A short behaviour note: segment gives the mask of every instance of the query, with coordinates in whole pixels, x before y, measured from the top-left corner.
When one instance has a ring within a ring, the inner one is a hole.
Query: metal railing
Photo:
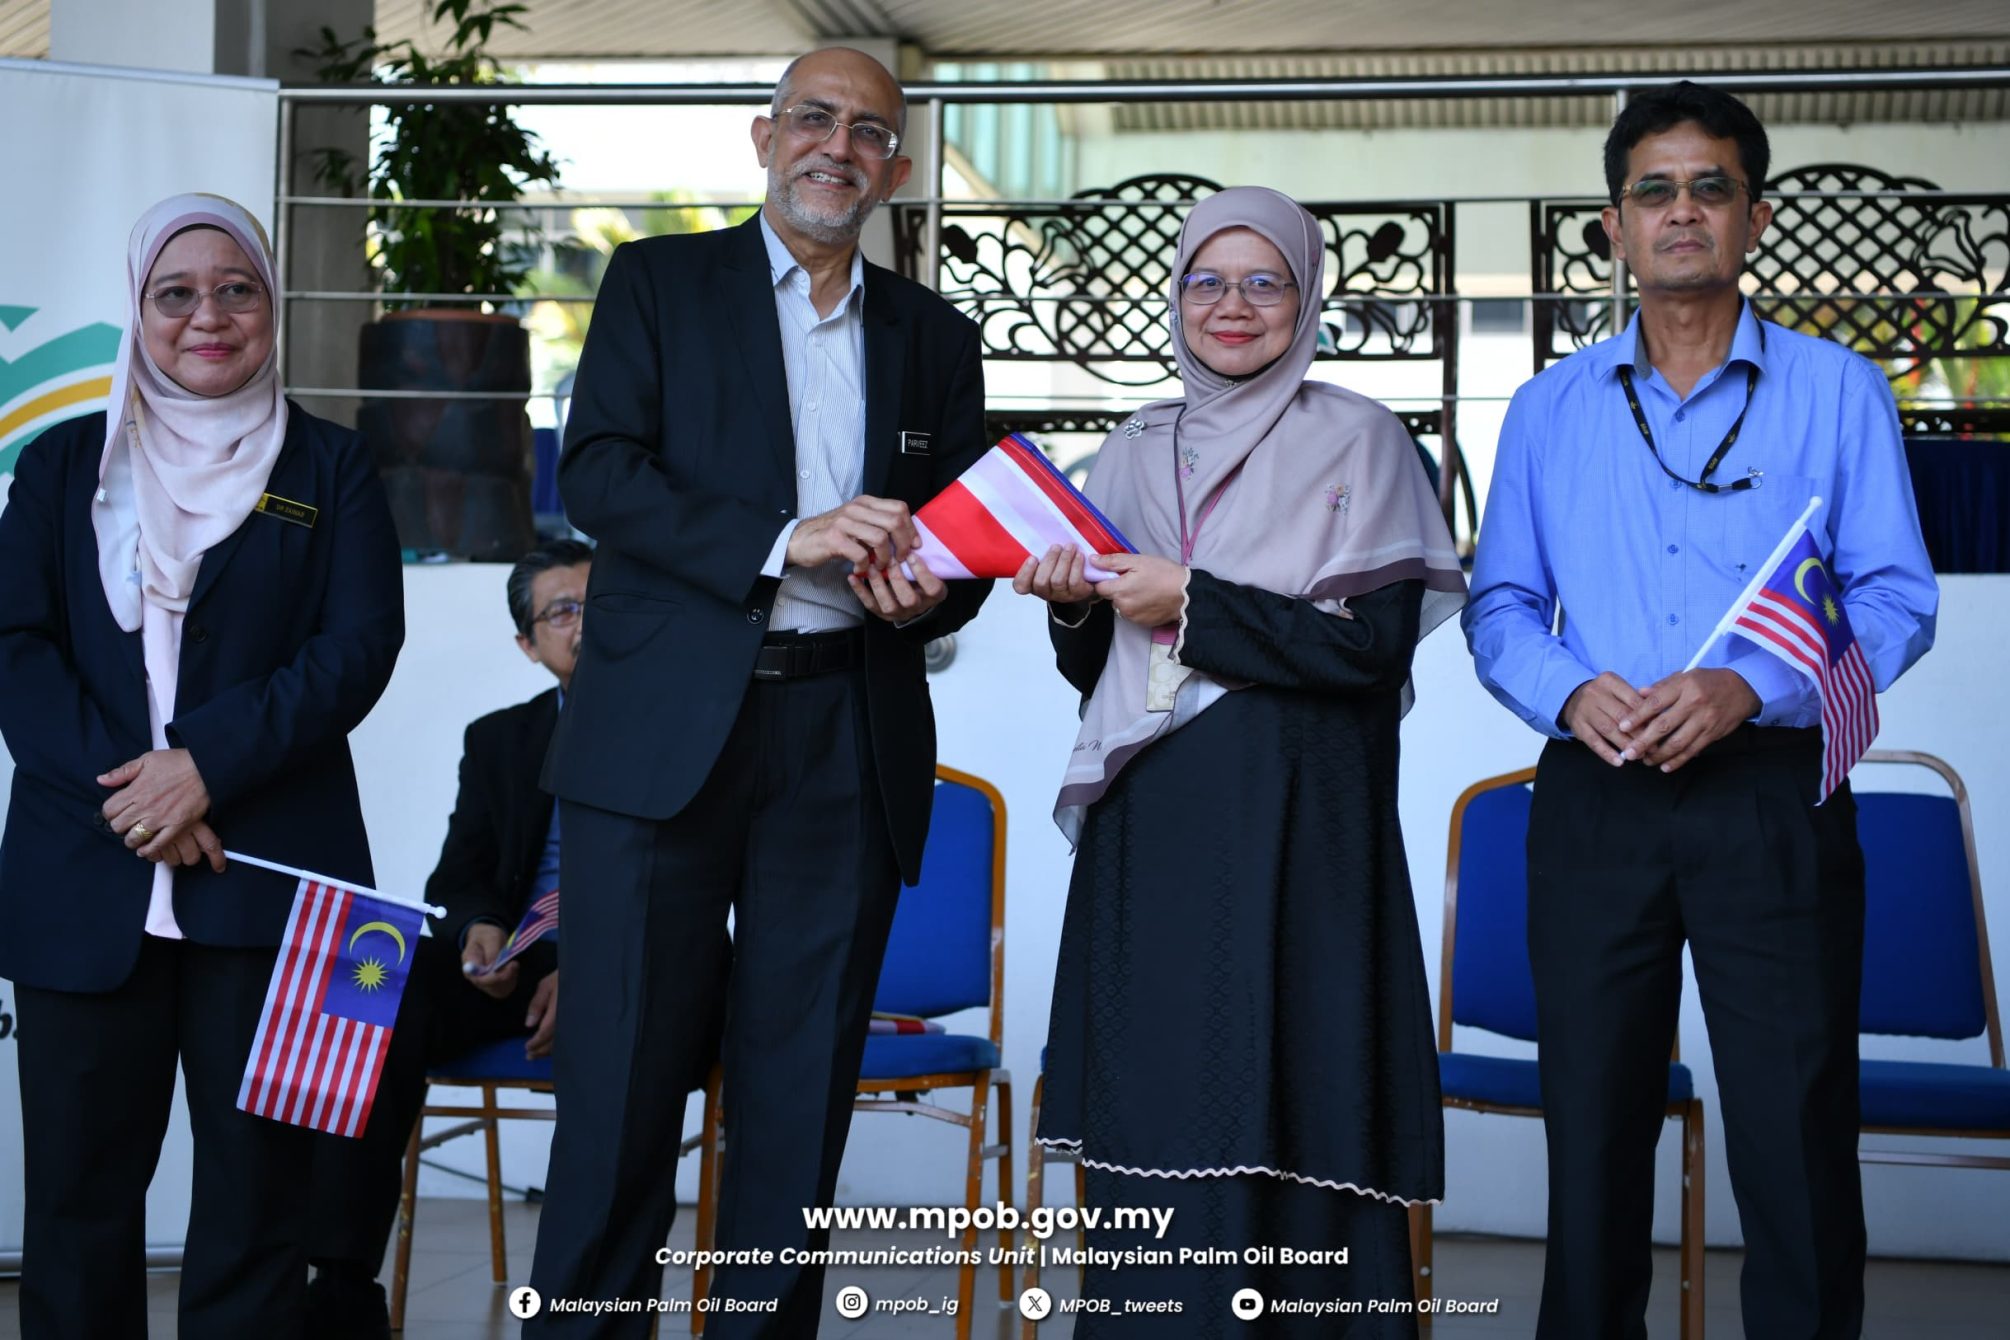
[[[1084,104],[1147,101],[1365,101],[1383,99],[1605,97],[1621,110],[1629,90],[1668,82],[1670,71],[1414,78],[1319,78],[1267,80],[1039,81],[1001,83],[919,82],[905,86],[909,109],[924,112],[929,180],[927,194],[908,202],[926,208],[925,254],[939,256],[944,187],[943,107],[952,104]],[[334,204],[332,199],[290,192],[295,111],[302,106],[353,106],[464,102],[483,105],[614,106],[699,106],[762,105],[771,101],[772,87],[758,84],[450,85],[291,85],[281,90],[274,242],[283,267],[289,214],[294,206]],[[1722,71],[1705,75],[1715,86],[1741,93],[1810,93],[1893,90],[2010,88],[2010,67],[1986,67],[1795,71]],[[1615,316],[1624,311],[1624,265],[1614,267],[1611,293]],[[279,317],[283,325],[285,301],[298,295],[281,292]]]
[[[1623,108],[1629,90],[1667,83],[1671,71],[1635,73],[1409,78],[1087,82],[919,83],[906,86],[910,112],[923,120],[923,193],[894,201],[897,249],[910,276],[944,290],[946,229],[968,219],[1075,213],[1099,202],[974,200],[946,195],[942,109],[953,104],[1178,102],[1597,97]],[[373,201],[290,191],[296,113],[302,107],[464,102],[529,106],[764,106],[773,95],[769,85],[418,85],[290,86],[280,91],[279,184],[273,219],[282,272],[279,319],[291,302],[375,302],[377,293],[292,289],[285,283],[286,245],[294,209],[365,209]],[[1446,435],[1444,500],[1458,487],[1453,414],[1460,396],[1455,367],[1459,309],[1476,299],[1456,291],[1450,222],[1455,205],[1521,203],[1531,208],[1531,246],[1542,247],[1546,208],[1565,220],[1605,203],[1592,197],[1540,199],[1490,195],[1446,196],[1406,203],[1428,209],[1442,224],[1441,274],[1399,292],[1345,291],[1333,299],[1371,316],[1376,304],[1414,303],[1425,321],[1411,336],[1430,336],[1428,350],[1403,356],[1440,358],[1447,364],[1442,395],[1409,399],[1439,405],[1436,421]],[[1537,256],[1527,293],[1483,295],[1531,300],[1535,304],[1536,340],[1548,341],[1560,325],[1573,339],[1624,323],[1629,288],[1624,264],[1606,255],[1573,270]],[[1792,71],[1726,71],[1703,74],[1714,86],[1741,93],[2010,88],[2010,67]],[[1150,292],[980,293],[965,289],[975,316],[998,303],[1079,311],[1153,302]],[[1841,288],[1823,299],[1996,302],[2010,300],[2000,280],[1990,288],[1913,288],[1897,293]],[[716,201],[686,205],[633,199],[549,198],[491,206],[501,209],[551,213],[579,208],[720,209]],[[437,303],[591,302],[590,294],[399,294]],[[1836,189],[1786,191],[1779,200],[1888,202],[1895,193],[1886,179],[1869,190],[1835,182]],[[1978,197],[1915,182],[1902,193],[1907,207],[1927,211]],[[294,393],[321,396],[385,396],[362,387],[293,387]],[[1755,297],[1804,302],[1811,296],[1805,288],[1767,288]],[[1321,207],[1336,215],[1371,207],[1365,202],[1336,202]],[[403,207],[454,209],[461,201],[399,201]],[[1594,320],[1570,315],[1589,300],[1605,310]],[[1160,195],[1152,206],[1185,206],[1191,198]],[[493,398],[511,393],[463,392],[437,398]],[[1537,361],[1558,351],[1539,342]],[[1067,362],[1073,355],[1056,349],[1045,356]],[[1089,420],[1056,404],[1057,412]]]

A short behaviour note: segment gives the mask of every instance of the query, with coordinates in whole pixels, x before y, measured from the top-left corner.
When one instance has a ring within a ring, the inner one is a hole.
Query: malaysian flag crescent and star
[[[252,1114],[343,1136],[359,1137],[365,1129],[426,911],[422,905],[388,899],[302,874],[242,1082],[237,1107]]]
[[[1774,656],[1811,681],[1819,697],[1823,738],[1822,776],[1818,803],[1830,797],[1873,741],[1879,726],[1872,673],[1849,621],[1840,590],[1806,521],[1821,501],[1817,498],[1788,532],[1761,573],[1720,622],[1719,631],[1739,636]]]

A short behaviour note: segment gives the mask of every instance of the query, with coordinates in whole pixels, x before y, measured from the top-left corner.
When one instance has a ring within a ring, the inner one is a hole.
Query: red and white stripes
[[[922,538],[921,554],[935,575],[946,579],[1011,577],[1030,556],[1041,554],[1052,545],[1073,545],[1088,555],[1135,551],[1115,528],[1028,439],[1012,433],[986,453],[955,482],[917,512],[914,519]],[[1086,575],[1092,582],[1114,575],[1090,563]]]
[[[1823,775],[1820,799],[1824,800],[1844,782],[1852,768],[1868,749],[1879,729],[1874,680],[1862,651],[1843,617],[1840,632],[1847,645],[1831,664],[1828,633],[1809,609],[1762,587],[1733,621],[1733,629],[1814,680],[1820,697],[1823,735]]]
[[[303,879],[296,895],[236,1106],[257,1115],[349,1137],[360,1135],[367,1120],[390,1037],[390,1029],[327,1013],[321,1008],[340,952],[339,935],[354,894],[342,888]]]

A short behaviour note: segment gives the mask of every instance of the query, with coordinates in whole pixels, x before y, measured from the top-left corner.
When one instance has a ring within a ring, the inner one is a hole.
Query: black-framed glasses
[[[531,623],[532,630],[540,623],[547,623],[555,630],[563,631],[570,628],[579,621],[584,608],[582,602],[572,599],[561,599],[554,602],[543,611],[532,618]]]
[[[1645,178],[1625,188],[1621,194],[1642,208],[1661,208],[1673,203],[1685,188],[1696,205],[1708,208],[1720,208],[1732,204],[1740,192],[1749,190],[1744,182],[1725,174],[1710,174],[1695,179]]]
[[[232,315],[246,314],[263,308],[267,291],[261,286],[248,281],[232,281],[207,290],[196,289],[189,285],[167,284],[153,290],[147,296],[162,317],[177,319],[192,316],[199,308],[205,298],[212,298],[220,311]]]
[[[1255,307],[1272,307],[1284,301],[1286,291],[1296,287],[1295,282],[1264,274],[1251,275],[1240,281],[1230,283],[1219,276],[1205,272],[1194,272],[1183,276],[1180,281],[1183,297],[1197,305],[1205,306],[1218,304],[1230,289],[1239,291],[1246,302]]]
[[[843,123],[826,109],[803,103],[783,110],[776,116],[795,137],[807,142],[826,143],[840,127],[848,131],[851,144],[863,155],[884,160],[893,157],[901,138],[888,126],[875,122]]]

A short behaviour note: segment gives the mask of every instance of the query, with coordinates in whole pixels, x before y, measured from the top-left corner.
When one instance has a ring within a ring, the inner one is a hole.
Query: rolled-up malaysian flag
[[[1028,558],[1042,555],[1052,545],[1073,545],[1087,555],[1136,552],[1135,547],[1103,516],[1030,439],[1017,433],[1006,436],[943,492],[922,507],[913,518],[922,538],[921,554],[932,572],[945,579],[1013,577]],[[1090,562],[1084,575],[1091,581],[1104,580],[1114,575]]]

